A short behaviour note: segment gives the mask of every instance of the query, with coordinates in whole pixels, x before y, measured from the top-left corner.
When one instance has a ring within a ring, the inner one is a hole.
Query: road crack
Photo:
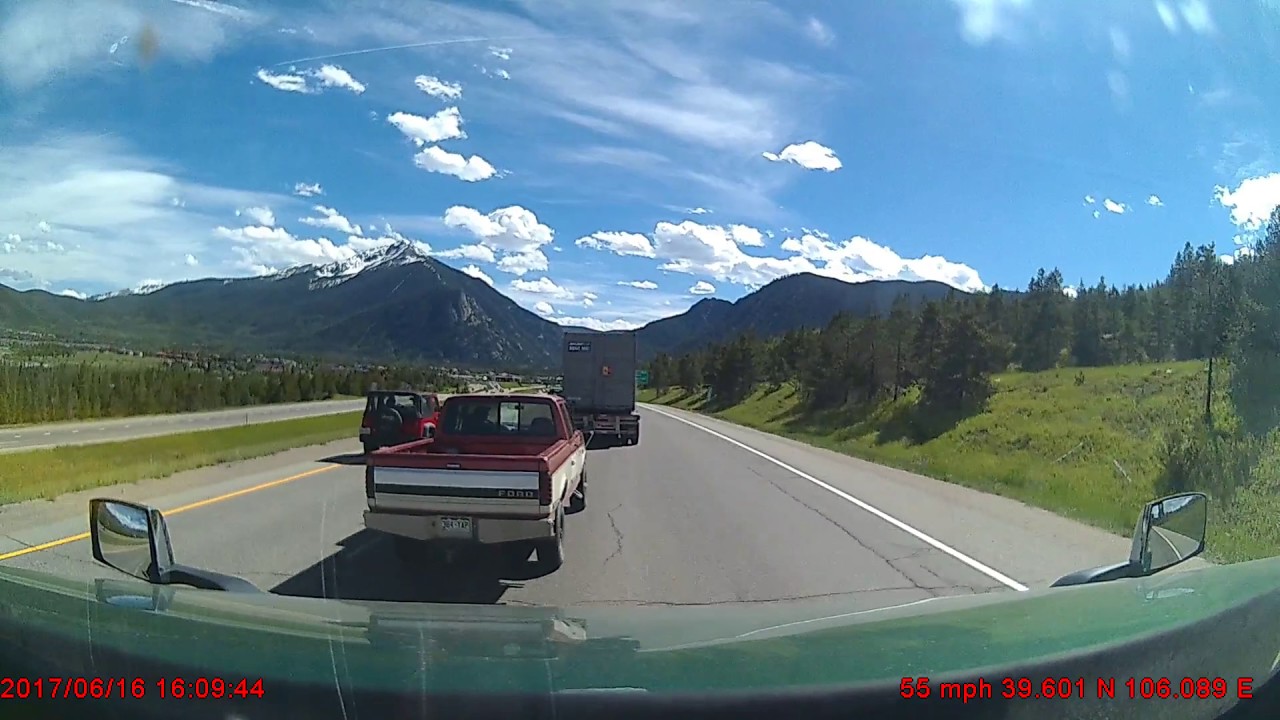
[[[763,478],[779,492],[823,518],[851,539],[858,545],[886,563],[905,580],[911,584],[911,589],[918,589],[924,591],[932,596],[937,596],[936,587],[930,587],[922,585],[908,574],[898,563],[904,560],[915,558],[918,553],[928,552],[928,548],[922,548],[899,558],[891,558],[883,554],[860,539],[842,524],[818,508],[806,502],[782,487],[777,481],[757,472]],[[928,573],[936,578],[936,574]],[[921,566],[921,570],[928,572]]]
[[[615,537],[615,548],[611,554],[607,557],[602,565],[602,569],[608,565],[609,561],[621,554],[623,547],[623,535],[618,526],[613,513],[622,507],[620,502],[618,505],[606,512],[606,514]]]

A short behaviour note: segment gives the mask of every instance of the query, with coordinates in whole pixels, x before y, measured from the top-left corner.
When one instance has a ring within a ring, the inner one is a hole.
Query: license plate
[[[360,431],[360,435],[363,436],[371,434],[372,429],[370,428],[361,428]]]
[[[470,537],[472,533],[472,519],[468,517],[441,517],[439,520],[439,528],[441,536],[460,537]]]

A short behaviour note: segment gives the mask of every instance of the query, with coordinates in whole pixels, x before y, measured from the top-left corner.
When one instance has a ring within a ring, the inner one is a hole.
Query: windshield
[[[32,571],[75,596],[96,598],[94,581],[134,579],[201,598],[232,576],[261,589],[275,629],[325,616],[404,640],[422,618],[445,612],[497,649],[554,631],[658,648],[808,631],[817,619],[865,622],[1052,596],[1061,627],[1015,645],[1002,630],[945,632],[957,663],[1039,656],[1176,627],[1189,614],[1154,612],[1117,629],[1085,594],[1235,566],[1280,555],[1280,158],[1276,123],[1280,4],[1269,0],[823,2],[816,0],[8,0],[0,5],[0,616],[7,571]],[[895,680],[905,656],[863,648],[861,679]],[[923,629],[904,651],[922,676],[943,666]],[[1050,587],[1061,578],[1090,568],[1111,589]],[[513,615],[478,621],[521,608],[541,611],[536,628],[514,629]],[[132,504],[87,519],[94,497]],[[581,630],[579,607],[605,618]]]

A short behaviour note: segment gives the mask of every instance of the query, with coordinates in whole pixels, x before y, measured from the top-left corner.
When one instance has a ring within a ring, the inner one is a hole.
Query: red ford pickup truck
[[[575,429],[563,398],[542,394],[469,394],[451,396],[443,403],[434,438],[377,450],[366,456],[366,528],[392,535],[402,559],[418,558],[422,551],[449,559],[460,546],[497,547],[515,562],[526,562],[531,551],[536,552],[538,565],[550,572],[564,563],[564,516],[586,509],[585,438]]]

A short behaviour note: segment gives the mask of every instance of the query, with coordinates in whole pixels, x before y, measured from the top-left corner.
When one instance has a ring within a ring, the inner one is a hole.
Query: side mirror
[[[1132,539],[1130,556],[1127,561],[1075,572],[1062,577],[1053,583],[1051,587],[1062,587],[1149,576],[1177,565],[1203,552],[1206,543],[1208,496],[1198,491],[1164,497],[1147,504],[1140,513]]]
[[[140,504],[108,499],[92,499],[90,503],[89,521],[93,556],[97,561],[131,576],[154,583],[163,583],[174,563],[174,556],[165,521],[160,511]]]
[[[1202,553],[1206,545],[1208,497],[1205,493],[1193,492],[1169,496],[1149,503],[1144,509],[1134,533],[1129,562],[1139,576],[1151,575],[1179,564]]]
[[[108,499],[91,499],[89,517],[92,553],[96,561],[133,577],[158,585],[180,584],[200,589],[238,592],[261,593],[260,589],[244,579],[215,572],[177,564],[164,517],[159,510],[140,504]]]

